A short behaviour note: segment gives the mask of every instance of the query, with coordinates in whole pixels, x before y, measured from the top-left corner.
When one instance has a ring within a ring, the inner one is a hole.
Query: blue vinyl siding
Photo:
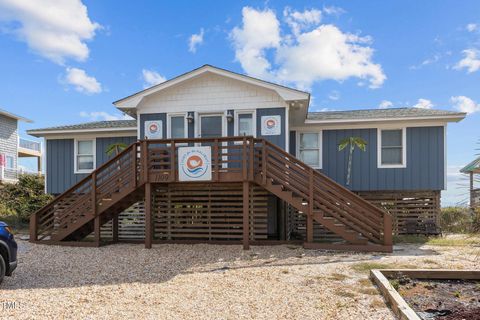
[[[257,138],[263,138],[268,141],[275,144],[285,150],[286,148],[286,108],[261,108],[256,110],[257,118]],[[281,135],[277,135],[261,136],[261,116],[273,116],[278,114],[281,118]]]
[[[345,137],[354,136],[361,137],[367,141],[367,151],[363,152],[357,149],[354,153],[352,167],[352,176],[351,189],[355,191],[398,190],[444,190],[444,127],[415,127],[407,128],[407,168],[377,168],[377,129],[323,130],[323,166],[322,171],[337,182],[345,185],[348,159],[348,151],[338,151],[338,142]]]
[[[47,192],[51,194],[60,194],[88,175],[89,174],[74,174],[74,139],[49,139],[46,143],[47,146],[46,151],[47,155],[46,159],[47,185]],[[120,142],[128,144],[128,145],[136,141],[136,137],[117,137],[113,138],[96,138],[96,164],[97,168],[109,159],[105,152],[108,145],[115,142]]]
[[[123,143],[127,145],[127,146],[131,144],[136,141],[137,141],[137,137],[110,137],[108,138],[97,138],[96,141],[96,164],[97,168],[107,161],[113,157],[115,155],[109,156],[106,153],[108,146],[114,143]]]
[[[145,121],[161,120],[162,122],[162,135],[165,140],[167,136],[166,134],[167,124],[166,117],[166,113],[153,113],[151,114],[140,114],[140,136],[142,140],[145,136]]]

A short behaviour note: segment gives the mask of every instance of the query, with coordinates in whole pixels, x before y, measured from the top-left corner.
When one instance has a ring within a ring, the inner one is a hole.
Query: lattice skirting
[[[440,211],[440,191],[416,191],[406,192],[402,191],[396,192],[384,192],[376,191],[374,192],[359,192],[360,196],[392,214],[393,218],[393,228],[394,234],[399,235],[406,233],[405,222],[409,220],[415,220],[419,223],[423,223],[426,221],[434,221],[438,223],[438,218]]]
[[[171,184],[169,185],[157,185],[153,189],[154,240],[187,240],[210,241],[230,240],[241,241],[243,229],[243,192],[241,184],[185,184],[179,185]],[[268,193],[259,187],[250,186],[250,240],[267,240],[267,227]],[[119,215],[118,241],[145,240],[145,208],[143,202],[139,202]],[[112,239],[112,222],[110,221],[101,227],[101,239],[106,240]]]
[[[242,185],[238,184],[203,184],[179,185],[172,184],[157,187],[154,192],[154,199],[155,225],[154,240],[242,240],[243,224],[243,211],[242,200],[243,196]],[[250,240],[262,240],[267,239],[267,225],[268,193],[261,188],[250,186]]]

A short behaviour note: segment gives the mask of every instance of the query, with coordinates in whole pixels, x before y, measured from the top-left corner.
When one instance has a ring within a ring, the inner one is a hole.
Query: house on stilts
[[[133,120],[103,121],[30,130],[28,134],[45,139],[46,172],[46,191],[57,198],[30,217],[30,240],[36,243],[97,246],[104,243],[123,241],[144,242],[148,249],[155,243],[238,243],[247,248],[251,245],[298,242],[309,248],[372,251],[392,251],[392,233],[403,234],[406,219],[435,220],[440,206],[440,191],[445,188],[446,170],[446,123],[461,121],[465,113],[411,108],[317,112],[308,112],[311,94],[215,67],[206,65],[113,103],[118,109],[131,116]],[[350,183],[346,183],[348,152],[338,150],[339,141],[349,137],[360,137],[367,142],[366,151],[354,151]],[[107,155],[106,148],[119,142],[129,146],[116,155]]]

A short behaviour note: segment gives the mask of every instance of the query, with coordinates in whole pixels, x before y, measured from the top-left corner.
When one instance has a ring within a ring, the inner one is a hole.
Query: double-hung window
[[[95,139],[81,139],[83,140],[77,139],[79,140],[75,140],[75,173],[89,173],[95,169]]]
[[[181,138],[187,138],[188,136],[186,121],[186,117],[185,114],[172,114],[174,115],[169,115],[168,121],[167,126],[168,124],[168,138],[176,139]]]
[[[313,167],[318,169],[322,167],[322,156],[321,152],[322,144],[322,132],[301,132],[298,136],[298,152],[300,160]]]
[[[381,168],[401,168],[406,167],[406,128],[400,129],[379,129],[378,132],[379,141],[378,142],[379,148],[378,153],[379,161],[378,166]]]
[[[256,136],[255,131],[256,128],[255,123],[255,119],[254,112],[250,111],[238,111],[240,112],[236,112],[235,117],[236,119],[234,120],[235,124],[234,136]]]

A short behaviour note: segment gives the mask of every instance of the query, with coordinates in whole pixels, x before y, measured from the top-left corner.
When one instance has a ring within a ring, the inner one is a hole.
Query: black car
[[[4,276],[11,276],[13,272],[17,266],[17,244],[14,238],[11,228],[5,223],[0,221],[0,284],[3,280]]]

